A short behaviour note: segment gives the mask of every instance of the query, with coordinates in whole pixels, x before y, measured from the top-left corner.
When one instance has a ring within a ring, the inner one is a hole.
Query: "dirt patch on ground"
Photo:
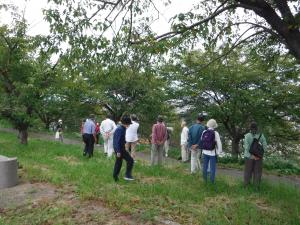
[[[155,177],[144,177],[141,179],[141,183],[144,184],[154,184],[161,183],[165,183],[165,179],[167,178]]]
[[[30,202],[36,202],[44,200],[48,200],[56,198],[58,195],[57,191],[55,187],[49,184],[43,183],[34,183],[36,184],[28,183],[22,183],[14,187],[2,189],[0,191],[0,208],[12,208],[21,206],[29,203]]]
[[[65,207],[70,209],[70,214],[65,215],[72,224],[79,224],[96,225],[100,224],[111,225],[129,225],[142,224],[139,220],[131,215],[118,212],[119,211],[107,207],[103,201],[99,200],[80,200],[76,193],[71,185],[66,185],[63,187],[59,187],[46,183],[22,183],[14,187],[0,190],[0,214],[5,218],[6,216],[11,217],[15,217],[23,214],[33,213],[34,209],[48,208],[54,208]],[[47,220],[45,224],[51,224],[55,221]],[[57,219],[63,219],[62,217]],[[16,224],[22,224],[21,222]],[[148,222],[143,224],[149,224]]]
[[[64,161],[68,163],[70,165],[77,165],[81,164],[78,159],[73,156],[60,156],[56,157],[57,160]]]

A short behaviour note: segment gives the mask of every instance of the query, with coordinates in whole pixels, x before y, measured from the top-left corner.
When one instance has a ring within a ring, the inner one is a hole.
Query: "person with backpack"
[[[201,137],[202,132],[205,130],[205,126],[203,125],[204,117],[202,114],[198,114],[198,116],[195,124],[194,124],[189,128],[188,137],[188,146],[191,153],[191,174],[198,172],[196,171],[201,169],[200,160],[200,150],[199,141]]]
[[[244,142],[244,146],[243,144],[244,150],[245,163],[244,174],[244,185],[245,187],[249,185],[251,180],[253,175],[253,184],[258,187],[261,181],[263,162],[263,154],[267,147],[267,143],[265,138],[263,134],[258,132],[258,127],[256,122],[252,122],[250,125],[250,132],[245,135]]]
[[[202,150],[203,156],[203,177],[205,181],[206,182],[207,182],[208,172],[208,165],[210,165],[210,179],[211,183],[215,184],[215,175],[216,171],[217,155],[219,155],[222,151],[222,144],[221,142],[219,133],[215,130],[218,126],[216,120],[212,119],[210,119],[207,123],[207,130],[203,131],[201,138],[200,145]]]

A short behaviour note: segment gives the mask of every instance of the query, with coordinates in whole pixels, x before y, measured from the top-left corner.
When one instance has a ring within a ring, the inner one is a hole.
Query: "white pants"
[[[113,149],[113,137],[112,135],[108,137],[108,138],[104,136],[103,135],[104,143],[104,153],[107,153],[107,156],[110,157],[112,156],[114,150]]]
[[[164,143],[165,156],[167,157],[168,155],[169,148],[170,140],[166,140]]]
[[[201,165],[199,157],[200,157],[200,151],[199,149],[195,150],[192,150],[191,148],[191,173],[196,173],[198,169],[200,172],[201,168]]]
[[[181,152],[182,162],[188,161],[189,159],[189,152],[187,144],[183,144],[182,146],[181,144]]]

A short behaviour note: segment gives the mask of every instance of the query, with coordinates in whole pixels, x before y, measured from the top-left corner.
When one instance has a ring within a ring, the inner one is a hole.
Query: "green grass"
[[[134,182],[128,182],[121,180],[116,184],[112,178],[114,160],[107,160],[100,152],[96,152],[94,159],[83,158],[81,146],[64,145],[60,143],[30,139],[28,146],[23,146],[18,143],[14,135],[8,133],[0,132],[0,154],[8,156],[17,156],[24,170],[22,179],[34,182],[47,182],[63,188],[67,185],[73,187],[82,204],[86,201],[95,200],[100,201],[111,210],[125,215],[130,214],[138,224],[146,223],[151,224],[157,224],[158,217],[184,224],[294,224],[299,224],[300,216],[300,193],[299,189],[285,185],[274,185],[263,181],[259,191],[253,188],[243,189],[241,181],[231,178],[217,176],[216,186],[208,185],[204,183],[199,175],[191,176],[181,164],[172,168],[158,167],[151,167],[142,163],[136,163],[132,174],[137,178]],[[76,224],[72,218],[73,212],[72,206],[65,204],[58,204],[51,202],[45,202],[36,207],[26,206],[12,210],[0,211],[0,224]],[[96,221],[100,224],[105,222],[99,222],[101,218],[91,218],[91,220]],[[124,164],[121,173],[124,174]]]

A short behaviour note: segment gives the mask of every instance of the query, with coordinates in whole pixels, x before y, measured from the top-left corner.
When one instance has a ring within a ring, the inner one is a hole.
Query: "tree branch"
[[[188,31],[193,29],[198,26],[207,22],[216,17],[222,13],[230,9],[232,9],[238,7],[237,3],[232,5],[229,5],[213,13],[208,17],[198,22],[179,30],[171,31],[157,36],[152,38],[152,40],[162,41],[163,40],[174,37],[175,36],[181,34],[183,34]],[[140,44],[147,41],[149,39],[141,39],[143,40],[136,41],[132,41],[129,43],[134,44]]]

